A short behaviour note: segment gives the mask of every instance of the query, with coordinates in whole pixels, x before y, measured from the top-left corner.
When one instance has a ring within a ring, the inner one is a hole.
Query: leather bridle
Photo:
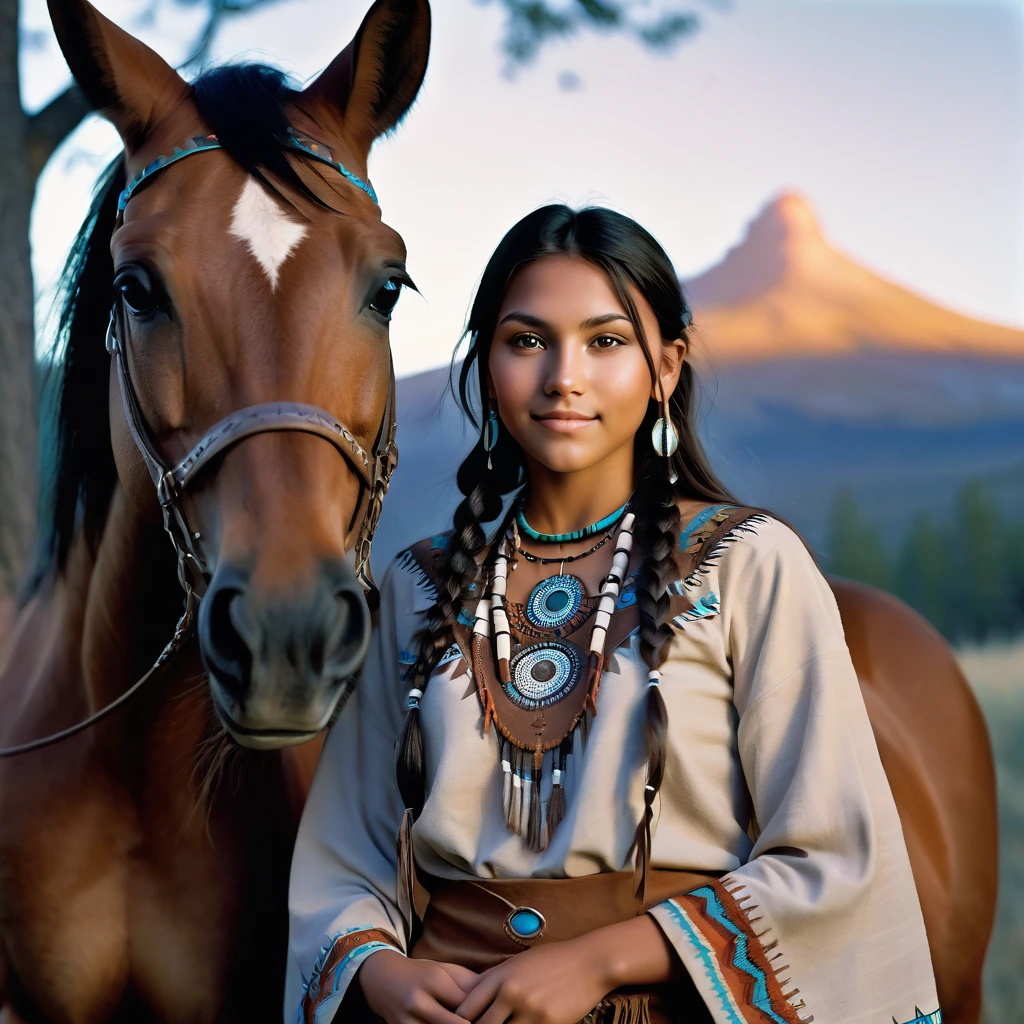
[[[263,403],[242,408],[217,421],[178,464],[167,465],[153,440],[131,377],[127,355],[115,328],[118,306],[112,309],[106,344],[114,363],[128,429],[155,486],[164,526],[177,556],[178,578],[188,600],[192,595],[201,596],[211,575],[202,547],[200,533],[192,528],[183,501],[187,488],[213,460],[248,437],[271,432],[302,432],[326,439],[338,450],[360,481],[360,498],[351,521],[362,519],[355,551],[356,574],[372,605],[376,605],[376,589],[369,563],[372,541],[398,453],[395,443],[395,378],[393,360],[389,360],[389,384],[385,408],[371,454],[367,453],[351,431],[326,410],[312,405],[288,401]]]
[[[372,610],[380,601],[370,568],[371,547],[391,475],[397,464],[395,399],[396,388],[393,358],[389,358],[389,384],[385,409],[371,452],[367,452],[346,425],[322,408],[298,402],[270,402],[244,407],[216,422],[179,463],[168,465],[153,439],[134,386],[122,337],[128,337],[118,313],[125,307],[115,299],[107,331],[106,348],[113,359],[128,429],[153,481],[164,525],[176,554],[178,579],[185,593],[185,608],[173,635],[150,669],[117,699],[70,728],[14,747],[0,748],[0,759],[51,745],[87,729],[127,702],[183,645],[194,624],[196,610],[211,576],[200,533],[191,526],[183,501],[187,489],[212,461],[248,437],[271,432],[301,432],[321,437],[336,448],[360,481],[360,498],[348,528],[362,516],[355,552],[355,572]],[[213,135],[192,139],[169,157],[159,158],[134,177],[120,197],[118,217],[135,190],[159,170],[187,156],[221,147]],[[291,132],[281,144],[330,165],[377,202],[371,187],[334,160],[328,148]]]

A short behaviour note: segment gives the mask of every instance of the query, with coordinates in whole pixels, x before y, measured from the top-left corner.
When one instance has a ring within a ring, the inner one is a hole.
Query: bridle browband
[[[268,432],[301,432],[321,437],[336,448],[360,481],[360,496],[351,523],[362,517],[355,553],[356,574],[372,609],[380,601],[369,563],[373,538],[392,473],[397,465],[394,364],[390,358],[388,395],[372,451],[368,453],[349,429],[326,410],[307,404],[287,401],[263,403],[242,408],[216,422],[179,463],[170,466],[161,455],[148,426],[132,380],[127,355],[121,339],[128,334],[114,328],[124,307],[115,300],[107,330],[106,347],[114,362],[128,428],[155,486],[164,526],[177,555],[177,577],[185,593],[185,608],[172,637],[150,669],[120,696],[75,726],[15,747],[0,748],[0,759],[51,745],[86,730],[127,702],[182,647],[194,623],[196,609],[210,579],[209,565],[202,550],[200,533],[191,527],[183,502],[184,492],[210,462],[248,437]],[[133,176],[118,198],[118,219],[136,190],[161,170],[186,157],[222,147],[215,135],[195,136],[168,156],[159,157]],[[372,186],[336,161],[328,147],[290,130],[280,144],[334,168],[379,205]]]

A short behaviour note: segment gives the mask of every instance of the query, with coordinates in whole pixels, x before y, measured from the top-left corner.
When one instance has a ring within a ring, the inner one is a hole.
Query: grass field
[[[1009,1024],[1024,1021],[1024,640],[1011,644],[958,651],[962,668],[975,689],[989,725],[997,764],[1000,824],[1000,891],[995,928],[986,964],[984,1024]]]

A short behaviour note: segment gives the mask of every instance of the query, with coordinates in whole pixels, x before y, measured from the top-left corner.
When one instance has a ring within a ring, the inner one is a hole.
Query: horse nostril
[[[236,697],[242,696],[251,678],[252,654],[249,643],[241,633],[240,606],[244,599],[243,589],[235,586],[223,585],[207,593],[200,607],[200,635],[202,652],[207,664],[222,685]]]
[[[361,588],[356,584],[340,586],[335,592],[335,598],[337,602],[337,625],[334,656],[335,670],[339,675],[348,675],[358,669],[364,657],[368,645],[371,625],[369,611]]]

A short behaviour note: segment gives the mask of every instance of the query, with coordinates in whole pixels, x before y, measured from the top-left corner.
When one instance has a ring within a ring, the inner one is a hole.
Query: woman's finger
[[[485,1010],[492,1005],[501,985],[501,978],[488,972],[480,976],[476,985],[454,1012],[468,1021],[476,1021]]]
[[[465,989],[458,984],[446,968],[438,964],[439,968],[430,978],[428,983],[424,985],[424,990],[439,1003],[449,1010],[455,1010],[466,998],[470,985]]]
[[[410,1019],[417,1024],[467,1024],[466,1020],[444,1007],[435,1000],[431,1001],[415,1011]]]
[[[440,962],[440,966],[451,977],[464,993],[464,995],[469,993],[477,984],[482,976],[478,973],[460,965],[451,963]]]
[[[506,1024],[512,1014],[513,1010],[512,1006],[502,997],[498,996],[491,1004],[483,1016],[478,1019],[477,1024]]]

